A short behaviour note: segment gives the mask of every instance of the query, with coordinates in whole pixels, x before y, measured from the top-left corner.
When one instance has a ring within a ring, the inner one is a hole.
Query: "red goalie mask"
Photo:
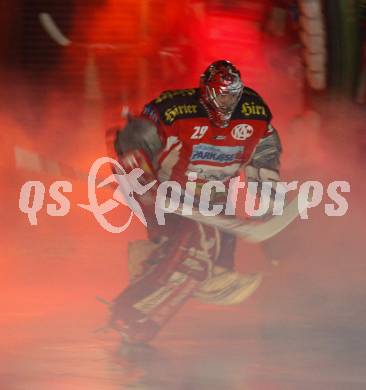
[[[228,61],[224,60],[220,60],[211,64],[202,75],[200,81],[200,87],[202,103],[205,107],[212,122],[217,126],[223,128],[228,126],[231,116],[239,101],[244,87],[241,79],[239,70]]]

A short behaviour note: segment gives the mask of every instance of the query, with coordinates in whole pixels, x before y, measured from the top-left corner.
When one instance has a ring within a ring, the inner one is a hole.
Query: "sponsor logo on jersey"
[[[196,162],[200,161],[203,162],[226,163],[230,163],[235,162],[240,160],[244,151],[244,146],[227,147],[229,146],[215,146],[208,144],[199,144],[194,146],[193,145],[193,150],[190,158],[191,162]]]
[[[245,124],[238,124],[232,129],[231,134],[234,139],[239,140],[245,140],[253,135],[254,131],[253,127],[251,125]]]
[[[197,113],[197,110],[198,106],[196,105],[174,105],[165,111],[164,115],[167,123],[172,123],[177,116],[182,116]]]
[[[165,100],[174,98],[176,96],[191,96],[195,94],[195,89],[183,89],[185,90],[166,91],[161,94],[155,101],[155,103],[160,103],[164,101]]]
[[[255,102],[246,102],[242,104],[241,113],[245,115],[246,116],[259,116],[257,115],[263,116],[267,116],[266,108],[262,105],[256,105]]]
[[[219,135],[212,137],[216,140],[225,140],[226,138],[226,136],[222,135]]]

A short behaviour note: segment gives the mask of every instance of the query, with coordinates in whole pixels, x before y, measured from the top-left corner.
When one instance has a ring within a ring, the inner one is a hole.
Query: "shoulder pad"
[[[257,97],[261,99],[262,99],[260,95],[254,90],[246,86],[245,86],[243,90],[243,95],[245,95]]]
[[[175,98],[176,97],[181,96],[183,97],[192,96],[196,95],[197,91],[197,89],[179,89],[177,90],[168,90],[161,93],[154,101],[154,103],[158,104],[163,102],[167,100],[171,100]]]
[[[259,119],[264,120],[268,122],[271,120],[272,116],[270,109],[259,94],[251,88],[245,87],[241,98],[235,111],[233,115],[233,119],[239,119],[243,118],[252,119]]]
[[[167,125],[171,125],[175,120],[200,116],[199,96],[198,89],[185,89],[179,90],[165,91],[156,99],[151,102],[145,107],[144,114],[150,117],[150,118],[155,115],[159,118],[152,118],[156,123],[160,121]]]

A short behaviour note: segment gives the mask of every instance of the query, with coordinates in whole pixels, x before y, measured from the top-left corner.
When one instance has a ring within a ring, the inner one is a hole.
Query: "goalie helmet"
[[[228,61],[224,60],[213,62],[205,71],[200,78],[200,85],[201,101],[209,115],[210,120],[217,126],[221,128],[227,127],[231,117],[241,97],[244,88],[239,70],[232,64]]]

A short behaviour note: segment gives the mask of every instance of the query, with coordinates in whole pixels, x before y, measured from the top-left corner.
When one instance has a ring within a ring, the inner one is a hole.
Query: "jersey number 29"
[[[201,139],[205,134],[208,128],[208,126],[195,126],[194,129],[195,130],[191,137],[191,139]]]

